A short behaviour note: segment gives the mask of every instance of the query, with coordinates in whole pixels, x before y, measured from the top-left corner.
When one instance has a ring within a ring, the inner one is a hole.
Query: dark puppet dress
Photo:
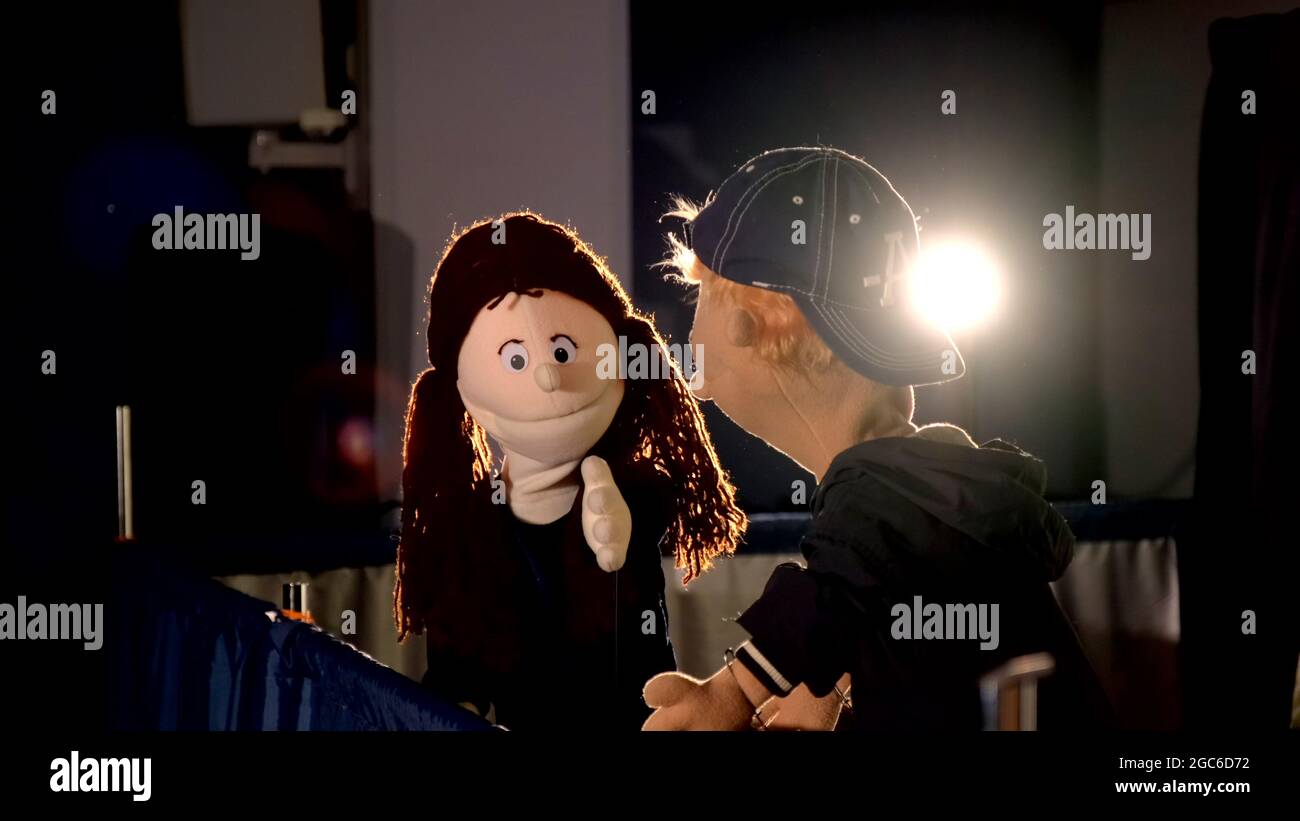
[[[653,500],[663,497],[640,483],[619,481],[619,488],[632,514],[632,535],[624,567],[611,574],[600,569],[584,537],[581,522],[582,488],[568,513],[550,524],[534,525],[519,521],[505,504],[492,509],[503,536],[499,583],[512,591],[509,600],[518,610],[502,629],[512,634],[487,637],[511,650],[493,665],[444,652],[430,640],[425,686],[454,701],[474,703],[482,714],[492,704],[496,722],[512,730],[638,730],[650,713],[641,696],[646,681],[657,673],[677,669],[669,635],[660,544],[670,523],[668,509]]]

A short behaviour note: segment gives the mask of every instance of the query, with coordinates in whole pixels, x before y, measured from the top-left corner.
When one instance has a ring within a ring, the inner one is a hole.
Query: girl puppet
[[[667,629],[661,551],[673,553],[688,582],[734,548],[747,523],[713,449],[697,404],[676,365],[656,371],[662,378],[624,379],[625,368],[598,367],[602,359],[637,344],[662,353],[662,340],[650,321],[635,310],[617,279],[574,232],[530,213],[479,223],[451,240],[432,278],[427,338],[430,367],[418,377],[408,406],[404,452],[402,531],[397,562],[395,614],[400,637],[425,632],[428,644],[427,687],[486,716],[490,706],[498,723],[511,728],[638,728],[649,714],[641,690],[650,676],[676,667]],[[501,470],[493,472],[488,436],[503,454]],[[593,694],[573,687],[573,681],[589,681]]]

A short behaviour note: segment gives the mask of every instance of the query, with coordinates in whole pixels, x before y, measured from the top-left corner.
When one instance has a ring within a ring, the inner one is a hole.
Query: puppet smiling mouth
[[[470,414],[495,439],[506,449],[541,462],[555,464],[580,458],[601,438],[611,423],[623,398],[622,381],[612,381],[589,401],[578,408],[553,416],[536,419],[516,419],[494,412],[479,404],[462,389],[461,398]]]
[[[552,416],[543,417],[536,419],[520,419],[499,414],[493,414],[498,419],[515,425],[532,424],[541,424],[565,419],[580,414],[597,405],[609,391],[607,388],[602,390],[589,401],[571,410]]]

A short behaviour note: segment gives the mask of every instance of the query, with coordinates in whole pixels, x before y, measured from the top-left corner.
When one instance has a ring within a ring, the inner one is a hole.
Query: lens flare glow
[[[963,241],[950,241],[923,248],[911,277],[911,305],[925,321],[949,332],[973,328],[989,320],[994,314],[1001,298],[1001,278],[996,265],[977,245]]]

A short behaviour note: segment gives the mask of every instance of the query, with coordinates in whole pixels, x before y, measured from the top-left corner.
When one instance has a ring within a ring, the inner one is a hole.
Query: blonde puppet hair
[[[658,266],[670,269],[668,278],[681,284],[699,286],[707,281],[711,290],[723,303],[745,309],[754,321],[752,345],[758,357],[776,367],[791,373],[818,374],[833,370],[842,370],[847,379],[853,372],[829,348],[807,321],[799,307],[788,295],[733,282],[711,271],[676,233],[668,233],[668,256]],[[906,386],[890,386],[872,381],[873,390],[887,397],[886,405],[903,423],[911,420],[915,405],[913,388]],[[704,206],[682,197],[672,197],[672,209],[663,216],[690,222],[696,218]]]
[[[745,309],[754,319],[754,346],[759,357],[770,364],[790,371],[819,372],[834,367],[844,367],[811,327],[794,301],[787,295],[739,284],[718,275],[709,269],[679,237],[669,233],[669,255],[660,265],[674,271],[668,278],[687,285],[699,285],[708,280],[711,289],[724,303]],[[703,206],[682,197],[673,197],[671,210],[664,216],[690,222],[696,218]]]

